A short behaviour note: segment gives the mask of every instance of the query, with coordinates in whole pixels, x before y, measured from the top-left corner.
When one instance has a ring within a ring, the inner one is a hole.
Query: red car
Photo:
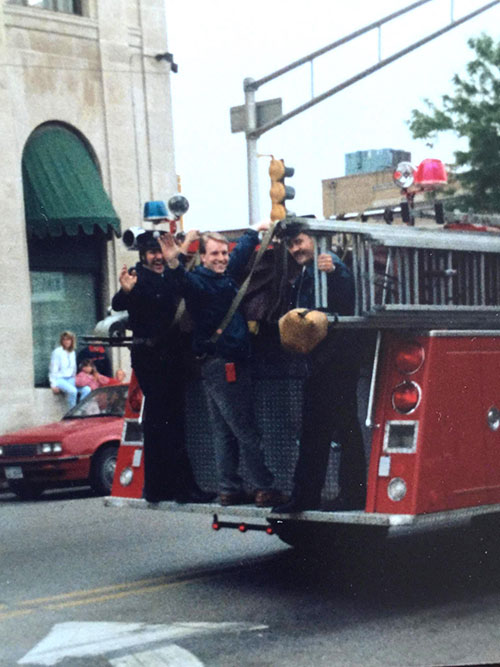
[[[112,486],[117,454],[123,430],[125,403],[129,386],[113,384],[96,389],[67,413],[59,422],[20,430],[0,437],[0,475],[4,474],[10,490],[23,499],[34,499],[39,497],[45,489],[87,484],[98,494],[109,494]]]

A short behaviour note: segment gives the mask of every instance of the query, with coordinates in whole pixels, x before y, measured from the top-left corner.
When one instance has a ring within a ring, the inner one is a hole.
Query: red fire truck
[[[494,227],[477,229],[471,224],[421,226],[292,218],[280,224],[299,223],[315,237],[318,253],[332,247],[348,252],[356,286],[356,313],[348,318],[329,313],[330,326],[370,330],[375,343],[359,386],[369,461],[367,502],[364,511],[308,511],[294,515],[276,515],[253,506],[181,505],[170,502],[159,503],[154,509],[207,513],[213,528],[234,527],[243,532],[254,528],[276,534],[288,543],[299,545],[316,534],[328,535],[348,526],[365,526],[384,533],[448,526],[500,511],[500,235]],[[297,454],[303,367],[302,360],[264,350],[256,355],[255,410],[265,439],[266,458],[280,488],[289,493]],[[140,391],[132,381],[112,492],[106,503],[112,506],[130,505],[146,509],[149,505],[141,499],[143,478]],[[199,484],[205,489],[216,490],[214,458],[199,381],[194,380],[187,393],[188,449]],[[337,444],[333,442],[323,500],[324,507],[336,497]],[[316,273],[316,307],[327,308],[326,277]]]

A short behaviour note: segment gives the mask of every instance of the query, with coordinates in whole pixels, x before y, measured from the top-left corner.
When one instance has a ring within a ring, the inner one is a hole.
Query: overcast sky
[[[173,53],[180,70],[171,77],[173,103],[176,167],[191,208],[184,220],[187,228],[224,230],[247,226],[248,208],[245,134],[230,133],[230,107],[244,104],[243,81],[245,77],[259,78],[374,21],[412,4],[411,0],[265,0],[254,0],[248,3],[237,0],[166,0],[167,10],[168,49]],[[295,187],[296,198],[288,207],[299,214],[313,213],[322,218],[321,180],[344,175],[344,153],[360,150],[390,148],[411,151],[415,165],[428,156],[450,161],[459,144],[455,137],[444,137],[432,148],[412,140],[407,124],[413,108],[423,108],[424,97],[439,103],[442,94],[453,91],[451,80],[455,72],[461,73],[474,54],[467,46],[468,38],[484,32],[499,40],[500,4],[267,133],[258,140],[258,152],[282,158],[297,171],[289,183]],[[487,0],[433,0],[382,28],[382,59],[448,24],[452,6],[456,19],[486,4]],[[314,69],[314,92],[315,96],[375,63],[378,57],[378,34],[376,30],[317,60]],[[306,65],[258,89],[257,101],[281,96],[285,113],[311,98],[310,66]],[[259,158],[260,218],[269,215],[268,158]]]

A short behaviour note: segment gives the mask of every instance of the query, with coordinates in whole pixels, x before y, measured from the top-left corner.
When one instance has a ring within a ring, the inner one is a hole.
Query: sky
[[[168,48],[178,65],[178,73],[171,75],[176,169],[181,179],[182,191],[191,204],[184,220],[186,229],[227,230],[245,227],[248,223],[247,160],[244,133],[230,133],[230,108],[244,103],[243,81],[247,77],[258,79],[362,27],[414,3],[410,0],[257,0],[247,3],[236,0],[166,0]],[[297,195],[287,208],[298,214],[312,214],[323,218],[321,180],[345,175],[345,154],[352,151],[388,148],[410,151],[414,165],[431,156],[452,163],[454,151],[464,147],[455,135],[445,134],[430,148],[423,140],[414,141],[407,125],[413,108],[425,110],[424,98],[439,104],[442,95],[453,92],[452,78],[455,73],[464,74],[466,65],[474,56],[466,41],[484,32],[499,40],[500,8],[499,4],[260,137],[257,152],[285,159],[286,164],[295,168],[295,175],[286,182],[294,187]],[[486,4],[489,0],[433,0],[381,28],[381,58],[387,57],[449,23],[452,10],[455,20]],[[314,61],[314,95],[318,95],[378,62],[378,33],[377,29]],[[308,64],[259,88],[256,101],[282,97],[284,113],[311,99],[311,68]],[[270,217],[268,156],[259,158],[259,190],[260,220]]]

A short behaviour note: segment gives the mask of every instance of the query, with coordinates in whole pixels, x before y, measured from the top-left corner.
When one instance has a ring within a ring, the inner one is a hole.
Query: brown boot
[[[282,492],[276,489],[265,489],[261,490],[258,490],[255,495],[255,505],[258,507],[272,507],[284,503],[287,499]]]
[[[218,501],[220,505],[225,506],[247,504],[252,502],[252,497],[248,495],[245,491],[235,491],[233,492],[221,492],[219,495]]]

